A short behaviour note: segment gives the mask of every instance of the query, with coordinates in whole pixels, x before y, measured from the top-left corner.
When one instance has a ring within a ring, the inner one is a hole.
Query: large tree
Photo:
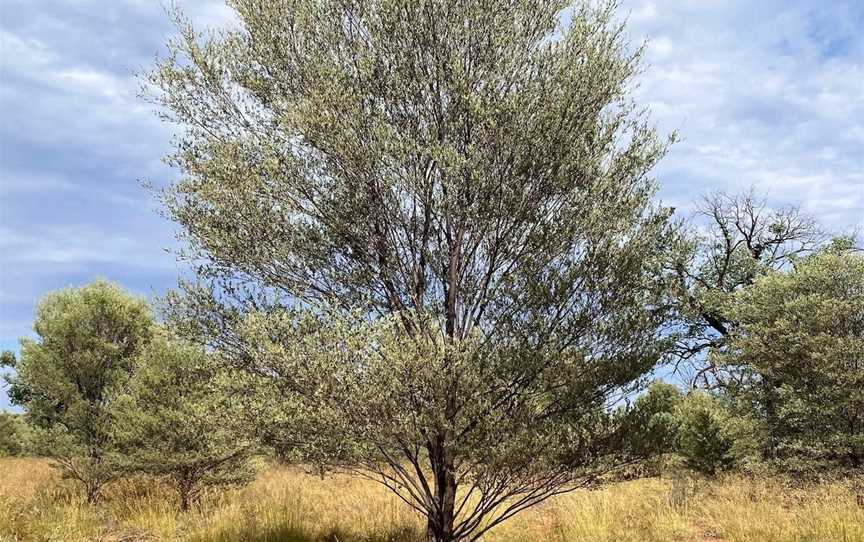
[[[277,388],[288,438],[312,459],[359,470],[387,485],[427,518],[430,541],[472,539],[521,510],[583,483],[622,461],[609,446],[616,438],[608,403],[654,366],[664,346],[659,339],[665,316],[661,272],[669,236],[668,211],[651,203],[656,186],[649,173],[667,149],[643,111],[627,97],[640,61],[614,20],[615,6],[552,0],[469,1],[311,0],[283,1],[233,0],[238,24],[218,32],[200,33],[179,16],[180,37],[149,76],[150,94],[166,117],[183,127],[172,161],[185,176],[163,193],[168,213],[182,226],[197,275],[171,303],[173,323],[191,336],[202,337],[235,363],[260,375]]]
[[[792,466],[839,465],[860,469],[864,466],[864,256],[849,249],[850,243],[841,241],[819,253],[796,262],[794,268],[787,272],[772,272],[756,280],[754,284],[736,294],[729,313],[738,323],[725,352],[717,357],[718,363],[744,364],[744,376],[734,389],[758,408],[767,425],[769,455]]]
[[[673,291],[680,326],[677,343],[673,352],[676,369],[689,376],[691,385],[710,388],[725,385],[741,375],[734,363],[719,367],[712,362],[711,352],[722,351],[738,322],[729,314],[731,300],[734,294],[767,273],[788,268],[795,258],[811,253],[825,241],[826,237],[813,219],[795,206],[772,208],[752,191],[732,195],[720,192],[703,197],[695,212],[690,233],[682,237],[673,261],[676,279]]]
[[[52,458],[63,474],[83,484],[89,502],[95,502],[103,485],[119,475],[109,456],[114,451],[110,410],[114,398],[132,374],[134,358],[151,339],[153,322],[150,309],[143,300],[133,297],[114,284],[100,280],[79,288],[71,288],[50,293],[39,303],[33,328],[37,338],[21,340],[21,359],[14,364],[15,373],[9,377],[11,402],[25,408],[28,421],[37,428],[33,438],[38,451]]]

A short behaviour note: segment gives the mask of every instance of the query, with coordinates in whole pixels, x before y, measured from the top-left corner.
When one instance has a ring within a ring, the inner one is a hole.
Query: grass
[[[181,515],[174,509],[174,494],[156,481],[126,480],[108,487],[103,503],[90,508],[73,485],[60,481],[44,459],[0,459],[0,541],[125,542],[142,541],[239,542],[412,542],[421,539],[422,523],[394,497],[371,482],[343,476],[320,479],[290,468],[274,467],[265,470],[250,487],[207,496],[200,510]],[[670,542],[864,542],[864,508],[857,504],[851,483],[833,483],[802,488],[774,479],[751,480],[741,477],[729,477],[716,481],[649,479],[616,484],[599,491],[581,491],[558,497],[496,528],[484,539],[489,542]]]

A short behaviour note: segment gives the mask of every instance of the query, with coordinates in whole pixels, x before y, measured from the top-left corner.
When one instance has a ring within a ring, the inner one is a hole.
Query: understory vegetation
[[[199,506],[184,514],[171,504],[172,487],[143,479],[128,479],[106,490],[102,503],[95,507],[87,505],[86,496],[74,485],[57,483],[56,474],[43,459],[0,458],[0,541],[82,542],[159,541],[208,542],[415,542],[423,537],[425,525],[394,496],[376,483],[342,475],[321,478],[291,467],[267,466],[248,487],[223,493],[208,493]],[[733,474],[715,479],[688,476],[652,478],[618,483],[593,491],[585,490],[557,497],[486,534],[483,542],[673,542],[859,542],[864,540],[864,508],[856,503],[854,480],[826,481],[818,485],[804,484],[785,478],[753,478]]]

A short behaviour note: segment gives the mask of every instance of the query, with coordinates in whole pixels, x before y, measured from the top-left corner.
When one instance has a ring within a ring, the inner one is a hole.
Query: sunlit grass
[[[106,489],[103,503],[90,508],[72,483],[62,482],[43,459],[0,459],[0,541],[115,542],[147,541],[230,542],[408,542],[422,539],[422,522],[396,498],[372,482],[343,475],[321,479],[292,468],[272,467],[263,472],[254,483],[245,488],[207,496],[199,509],[183,515],[175,510],[175,494],[167,486],[149,480],[124,480]],[[491,542],[637,542],[864,542],[864,507],[857,505],[851,481],[796,488],[776,479],[750,480],[743,477],[728,477],[718,481],[651,479],[616,484],[597,491],[581,491],[558,497],[496,528],[484,540]]]

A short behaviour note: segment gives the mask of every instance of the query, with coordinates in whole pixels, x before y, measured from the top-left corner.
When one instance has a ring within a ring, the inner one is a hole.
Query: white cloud
[[[159,162],[174,128],[160,124],[138,97],[133,71],[146,67],[173,31],[158,1],[140,0],[53,2],[48,5],[30,0],[4,0],[0,31],[0,105],[3,119],[2,162],[0,172],[0,313],[0,339],[25,332],[9,331],[25,321],[31,302],[49,289],[111,269],[129,280],[124,285],[146,291],[153,284],[167,285],[175,263],[160,247],[174,244],[170,229],[152,210],[155,204],[136,184],[140,177],[160,182],[176,176]],[[679,130],[684,140],[673,148],[658,170],[664,200],[686,212],[701,193],[717,189],[736,191],[752,186],[778,204],[798,203],[831,228],[844,229],[864,224],[864,38],[864,4],[858,0],[837,0],[819,3],[806,0],[621,0],[633,44],[647,38],[647,70],[641,78],[636,99],[651,108],[663,131]],[[231,24],[235,17],[221,0],[181,0],[182,7],[198,28]]]
[[[58,83],[68,90],[95,97],[98,96],[110,98],[115,98],[122,95],[128,95],[129,87],[125,80],[108,73],[86,68],[73,68],[60,70],[51,75],[56,79]]]
[[[52,226],[37,228],[32,232],[23,232],[0,228],[0,253],[4,254],[3,263],[10,266],[30,266],[34,265],[55,266],[92,266],[100,264],[110,263],[154,269],[176,269],[173,259],[164,257],[164,250],[145,235],[129,236],[82,225],[74,226]]]
[[[625,0],[623,8],[631,10],[629,32],[636,42],[647,38],[646,60],[649,66],[642,78],[637,99],[649,105],[664,131],[679,130],[684,140],[674,147],[658,171],[665,199],[681,207],[688,208],[698,193],[718,189],[737,191],[753,185],[776,204],[798,203],[831,228],[844,230],[864,222],[864,38],[857,29],[864,21],[864,4],[852,0],[827,3],[765,1],[758,3],[740,0],[714,2]]]
[[[21,37],[3,28],[0,32],[0,57],[4,69],[21,72],[30,71],[55,61],[59,57],[42,42],[36,39]]]

